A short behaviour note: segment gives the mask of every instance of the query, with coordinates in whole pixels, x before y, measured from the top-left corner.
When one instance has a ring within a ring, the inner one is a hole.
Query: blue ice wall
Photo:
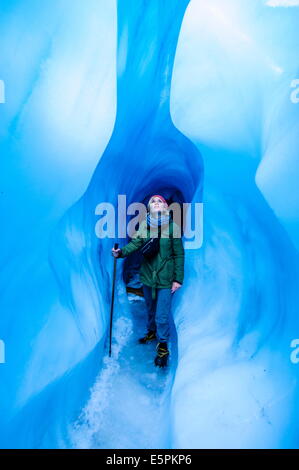
[[[72,311],[60,301],[59,283],[51,266],[52,261],[50,239],[60,218],[86,190],[93,172],[112,132],[115,116],[116,5],[96,0],[85,6],[80,2],[58,2],[18,1],[1,3],[1,78],[5,84],[5,103],[1,105],[1,211],[3,219],[1,234],[1,337],[5,343],[5,364],[1,364],[1,446],[21,447],[66,446],[66,424],[88,396],[88,388],[92,383],[99,366],[102,332],[99,315],[106,315],[99,306],[94,320],[96,326],[86,327],[90,337],[83,337]],[[71,267],[66,259],[61,259],[70,277]],[[59,246],[56,252],[59,259]]]
[[[111,247],[114,241],[95,237],[96,205],[104,200],[117,205],[117,194],[126,194],[128,204],[160,190],[181,195],[182,201],[204,202],[204,243],[200,249],[186,251],[186,279],[172,309],[178,337],[177,353],[168,419],[171,427],[171,447],[298,447],[298,365],[290,360],[291,341],[299,335],[297,279],[298,271],[297,125],[299,104],[290,98],[298,74],[297,49],[298,8],[257,1],[242,2],[242,9],[236,0],[214,1],[213,5],[195,1],[122,0],[118,2],[90,1],[39,2],[31,0],[2,3],[0,26],[1,45],[0,68],[5,85],[5,103],[1,105],[1,207],[3,222],[1,244],[1,303],[0,336],[5,342],[6,364],[0,364],[1,384],[0,447],[72,447],[68,428],[88,399],[90,388],[101,368],[109,317],[112,270]],[[124,289],[118,293],[115,312],[130,312]],[[118,262],[118,281],[120,285],[122,265]]]
[[[295,186],[298,173],[298,82],[294,82],[298,76],[298,61],[296,54],[299,39],[297,31],[299,8],[283,1],[251,2],[217,1],[212,3],[191,2],[185,16],[175,62],[172,92],[172,118],[177,127],[196,143],[204,158],[205,176],[204,203],[204,244],[200,250],[187,252],[187,272],[192,279],[196,278],[196,291],[192,282],[186,288],[177,312],[179,360],[173,392],[173,427],[175,447],[298,447],[298,426],[295,417],[298,406],[298,364],[290,359],[295,347],[292,340],[298,337],[298,192]]]

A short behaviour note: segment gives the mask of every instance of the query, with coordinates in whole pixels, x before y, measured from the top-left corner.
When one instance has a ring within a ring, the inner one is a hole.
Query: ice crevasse
[[[0,131],[1,165],[1,294],[0,337],[5,347],[5,360],[0,365],[1,382],[0,419],[0,447],[43,448],[87,447],[136,448],[298,448],[298,370],[294,342],[299,336],[298,295],[299,202],[297,188],[298,170],[298,88],[299,70],[297,59],[299,6],[295,2],[250,0],[239,5],[237,0],[205,2],[198,0],[135,0],[72,2],[68,0],[45,2],[12,0],[0,6],[1,55],[0,66],[3,94]],[[124,261],[118,260],[113,355],[109,360],[106,353],[113,269],[112,242],[125,240],[97,239],[95,231],[97,205],[104,201],[117,205],[117,195],[126,194],[128,204],[160,191],[182,202],[203,202],[203,244],[197,249],[186,249],[184,286],[175,295],[172,310],[173,323],[172,356],[167,374],[154,370],[149,349],[139,350],[133,336],[144,326],[144,304],[128,299],[123,278]]]

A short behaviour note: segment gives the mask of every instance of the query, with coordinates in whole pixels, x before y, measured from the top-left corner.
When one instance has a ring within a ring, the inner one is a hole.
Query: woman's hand
[[[183,285],[177,282],[175,280],[172,284],[171,293],[173,293]]]
[[[112,255],[116,258],[120,257],[121,251],[121,249],[119,248],[115,250],[116,249],[112,248]]]

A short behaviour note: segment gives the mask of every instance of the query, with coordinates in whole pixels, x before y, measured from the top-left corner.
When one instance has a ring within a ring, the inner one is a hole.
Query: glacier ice
[[[250,0],[239,5],[237,0],[217,0],[208,3],[197,0],[135,0],[70,2],[9,1],[0,5],[1,56],[0,67],[5,88],[5,103],[0,103],[1,193],[2,229],[0,338],[5,342],[5,363],[0,365],[1,383],[0,422],[0,446],[29,448],[84,447],[207,448],[298,447],[299,432],[297,422],[299,365],[290,360],[292,339],[299,337],[298,304],[298,137],[297,127],[299,103],[291,99],[293,81],[298,79],[298,8],[271,7],[266,1]],[[104,351],[109,319],[113,261],[110,251],[114,240],[95,237],[95,208],[102,200],[117,204],[117,194],[126,194],[128,204],[160,190],[182,202],[204,202],[204,234],[202,248],[186,251],[184,287],[174,297],[170,370],[166,376],[153,369],[151,349],[140,350],[133,341],[144,326],[144,302],[127,298],[123,276],[124,261],[118,262],[113,351],[111,360]]]

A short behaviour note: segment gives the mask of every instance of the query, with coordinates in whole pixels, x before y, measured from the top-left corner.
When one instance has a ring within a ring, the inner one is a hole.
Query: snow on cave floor
[[[169,399],[175,368],[171,367],[172,355],[172,341],[168,342],[170,351],[169,366],[165,369],[157,368],[154,363],[156,341],[146,345],[139,344],[137,339],[146,333],[146,309],[144,299],[133,294],[128,294],[128,298],[131,309],[130,318],[120,315],[114,319],[113,328],[112,355],[110,359],[107,353],[103,360],[103,366],[91,391],[90,398],[77,421],[70,430],[74,448],[136,449],[141,448],[146,449],[171,448],[171,441],[169,423]]]

